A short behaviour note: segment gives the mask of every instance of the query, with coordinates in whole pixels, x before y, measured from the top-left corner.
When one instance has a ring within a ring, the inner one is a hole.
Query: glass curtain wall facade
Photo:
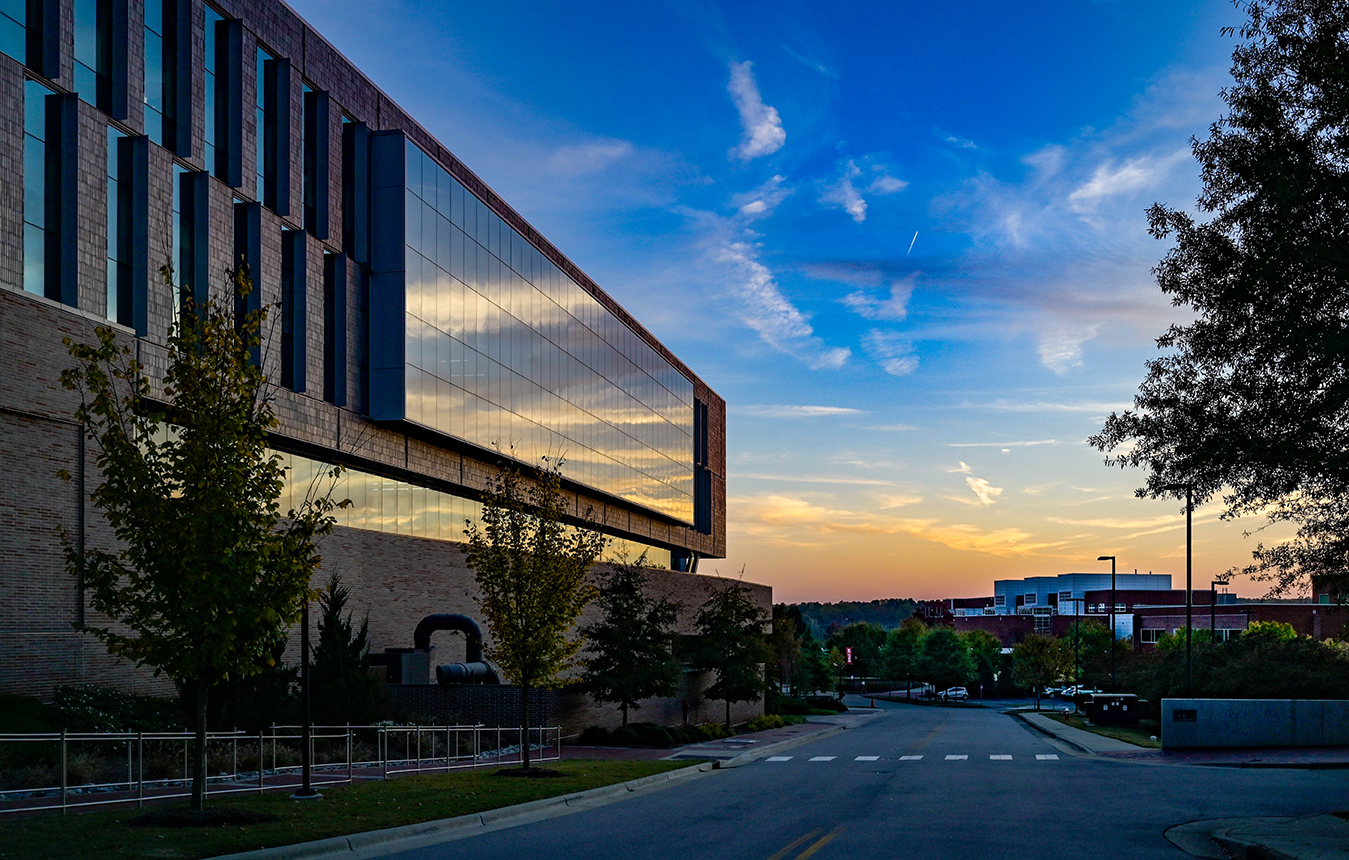
[[[416,145],[398,135],[380,138],[375,159],[375,230],[388,230],[391,220],[404,222],[403,256],[384,271],[377,261],[372,286],[372,310],[403,307],[379,324],[372,318],[372,351],[384,348],[384,384],[372,384],[372,410],[378,418],[407,420],[531,464],[543,456],[566,458],[563,473],[570,479],[686,523],[694,523],[694,386],[652,347],[534,247]],[[401,189],[402,212],[384,213],[380,206],[392,206]]]
[[[278,503],[282,512],[296,509],[310,493],[330,494],[333,499],[350,501],[351,505],[331,511],[338,525],[388,533],[452,541],[464,541],[467,522],[481,524],[482,503],[461,496],[353,469],[344,469],[336,481],[326,480],[331,464],[284,452],[275,452],[286,471],[285,483]],[[633,541],[610,537],[604,556],[605,560],[636,559],[645,553],[648,566],[670,568],[671,558],[670,550]]]

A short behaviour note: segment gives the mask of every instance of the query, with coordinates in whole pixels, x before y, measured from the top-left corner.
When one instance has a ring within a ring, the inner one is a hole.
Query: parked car
[[[945,690],[938,694],[938,698],[943,701],[958,700],[967,700],[969,697],[966,687],[953,687]]]

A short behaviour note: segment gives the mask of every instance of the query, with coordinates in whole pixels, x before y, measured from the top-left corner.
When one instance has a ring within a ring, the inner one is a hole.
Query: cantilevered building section
[[[94,325],[113,325],[155,375],[164,372],[166,332],[185,300],[233,296],[228,271],[242,264],[256,285],[246,304],[273,308],[260,358],[272,384],[279,424],[272,443],[291,469],[283,511],[324,463],[347,467],[335,497],[352,499],[323,550],[324,568],[344,577],[358,610],[369,609],[374,649],[408,646],[417,619],[432,612],[475,612],[475,592],[459,543],[487,479],[504,458],[535,465],[541,456],[563,457],[571,522],[591,520],[613,539],[611,551],[664,568],[652,586],[682,603],[685,626],[707,591],[697,561],[725,556],[725,403],[706,383],[290,9],[276,0],[49,0],[0,6],[0,190],[0,459],[0,690],[48,693],[57,683],[110,682],[126,687],[155,687],[147,673],[114,664],[98,644],[71,629],[84,616],[83,593],[63,569],[58,526],[87,546],[108,545],[109,528],[86,498],[98,481],[93,450],[73,417],[77,401],[55,381],[69,360],[60,338],[92,339]],[[160,277],[164,265],[174,268],[175,286]]]

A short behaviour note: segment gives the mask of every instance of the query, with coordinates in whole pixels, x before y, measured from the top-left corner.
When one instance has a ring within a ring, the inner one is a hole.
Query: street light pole
[[[1110,560],[1112,565],[1111,576],[1110,605],[1111,662],[1111,677],[1112,693],[1118,693],[1116,666],[1116,649],[1115,645],[1116,633],[1116,556],[1099,556],[1098,561]]]
[[[1186,507],[1186,592],[1186,696],[1192,696],[1192,623],[1193,605],[1192,582],[1192,483],[1166,485],[1162,489],[1166,491],[1185,491]]]

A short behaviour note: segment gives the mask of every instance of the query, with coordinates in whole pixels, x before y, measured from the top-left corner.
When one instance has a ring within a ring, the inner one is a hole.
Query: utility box
[[[1098,694],[1093,695],[1081,706],[1089,719],[1094,725],[1105,726],[1138,725],[1144,709],[1144,705],[1135,694]]]

